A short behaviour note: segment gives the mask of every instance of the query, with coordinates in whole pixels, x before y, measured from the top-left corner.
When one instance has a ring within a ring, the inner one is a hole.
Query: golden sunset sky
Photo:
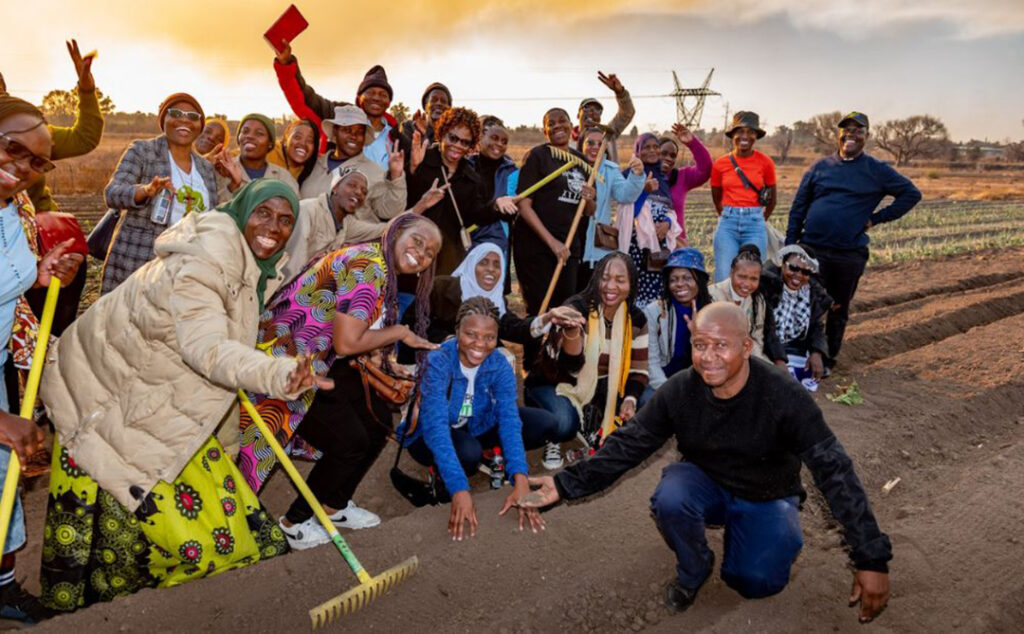
[[[1023,138],[1024,0],[664,0],[632,1],[448,0],[382,3],[304,0],[296,3],[311,24],[293,45],[305,77],[322,95],[350,101],[365,70],[377,62],[385,66],[397,100],[416,107],[424,87],[435,79],[450,86],[457,104],[499,115],[512,124],[537,124],[544,110],[557,104],[574,112],[581,97],[595,96],[603,100],[609,118],[615,109],[611,93],[595,79],[597,69],[616,73],[635,96],[663,95],[671,89],[671,70],[677,70],[685,84],[698,84],[712,66],[716,68],[712,87],[724,95],[708,101],[702,127],[721,127],[727,108],[756,110],[769,128],[831,110],[863,110],[876,122],[926,112],[943,118],[954,138]],[[96,0],[0,0],[4,44],[0,65],[11,92],[37,103],[49,89],[73,87],[74,75],[63,41],[76,36],[83,51],[100,50],[93,69],[99,86],[122,111],[154,111],[164,96],[175,91],[192,92],[208,111],[236,117],[253,110],[279,117],[289,111],[272,70],[273,54],[261,35],[287,6],[288,2],[219,0]],[[639,129],[666,128],[676,115],[672,98],[636,99]]]

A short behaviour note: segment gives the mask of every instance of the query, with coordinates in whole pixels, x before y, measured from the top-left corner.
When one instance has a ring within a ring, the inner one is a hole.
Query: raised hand
[[[675,123],[672,127],[673,133],[680,142],[684,144],[688,144],[693,141],[694,137],[693,133],[685,126],[680,123]]]
[[[389,174],[390,180],[396,180],[404,175],[404,168],[405,154],[397,141],[388,140],[387,145]]]
[[[282,48],[276,56],[276,59],[280,64],[285,65],[291,63],[293,56],[290,44],[286,39],[282,39],[280,43]]]
[[[422,195],[420,199],[412,209],[413,213],[421,214],[441,201],[444,197],[446,191],[450,185],[449,183],[438,187],[438,179],[435,178],[430,188]]]
[[[425,132],[421,132],[419,129],[415,129],[412,137],[410,163],[410,172],[415,173],[425,156],[429,141],[426,137]]]
[[[96,52],[91,52],[84,57],[81,55],[76,39],[66,41],[67,49],[75,67],[76,74],[78,78],[78,87],[80,92],[92,92],[95,88],[95,82],[91,70],[92,63],[96,56]]]
[[[620,93],[624,88],[621,82],[614,73],[605,75],[602,71],[598,71],[598,79],[606,86],[612,90],[616,94]]]
[[[412,122],[415,130],[419,131],[421,135],[426,136],[427,132],[428,122],[426,117],[421,110],[418,109],[412,116]]]
[[[84,260],[84,256],[80,253],[66,253],[75,244],[73,239],[69,238],[54,247],[38,262],[36,286],[41,287],[48,286],[52,277],[56,276],[64,286],[69,285],[73,280],[80,266]]]
[[[633,174],[638,176],[643,174],[643,164],[641,160],[638,156],[633,155],[630,160],[627,167],[631,170]]]
[[[652,193],[657,192],[659,187],[658,181],[654,177],[652,173],[648,173],[644,186],[644,188],[647,192]]]

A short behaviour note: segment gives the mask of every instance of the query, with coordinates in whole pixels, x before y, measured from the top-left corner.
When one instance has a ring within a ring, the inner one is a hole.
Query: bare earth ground
[[[861,285],[838,374],[816,396],[834,430],[854,459],[880,521],[894,543],[891,607],[869,629],[899,632],[1020,632],[1024,607],[1024,378],[1024,248],[982,254],[869,269]],[[648,500],[666,463],[678,457],[670,445],[599,498],[548,511],[544,534],[518,533],[513,519],[496,517],[505,493],[490,493],[482,477],[475,480],[480,529],[476,539],[454,544],[445,533],[448,507],[413,509],[391,489],[387,474],[395,448],[389,447],[357,494],[357,500],[386,519],[381,527],[348,535],[353,549],[373,574],[416,554],[420,559],[420,571],[384,597],[327,629],[392,632],[423,625],[439,632],[692,631],[714,632],[865,631],[846,604],[851,579],[837,529],[813,487],[802,514],[805,543],[788,588],[778,596],[756,601],[743,600],[713,575],[688,613],[671,616],[661,604],[663,584],[673,575],[674,561],[648,514]],[[332,547],[324,546],[169,590],[149,590],[42,624],[37,631],[299,631],[308,628],[307,609],[354,586],[354,577]],[[29,533],[36,538],[19,555],[19,576],[36,591],[46,485],[46,477],[33,482],[26,497]],[[294,493],[279,472],[262,497],[272,512],[282,513]],[[867,403],[852,407],[829,402],[823,393],[856,379]],[[721,532],[710,530],[710,540],[721,561]],[[881,486],[897,476],[902,481],[885,496]]]

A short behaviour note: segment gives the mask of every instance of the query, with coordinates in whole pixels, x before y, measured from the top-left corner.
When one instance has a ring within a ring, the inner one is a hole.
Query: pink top
[[[692,189],[699,187],[708,181],[711,173],[712,163],[711,155],[698,138],[694,135],[692,141],[686,144],[694,158],[695,165],[673,170],[676,174],[676,180],[670,187],[670,192],[679,225],[682,230],[681,237],[687,241],[687,235],[685,221],[685,203],[687,192]]]

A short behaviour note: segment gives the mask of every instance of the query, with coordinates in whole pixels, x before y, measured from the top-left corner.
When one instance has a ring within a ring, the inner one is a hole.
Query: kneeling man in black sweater
[[[615,432],[595,455],[551,477],[530,478],[532,485],[540,488],[519,501],[521,506],[544,507],[562,500],[578,499],[605,489],[675,436],[682,460],[667,467],[650,503],[659,530],[677,558],[677,576],[666,588],[666,604],[679,612],[689,607],[714,567],[714,557],[705,540],[705,524],[725,525],[724,560],[721,567],[721,579],[745,597],[757,598],[779,593],[788,583],[791,565],[803,545],[798,510],[806,495],[800,483],[800,465],[805,463],[843,530],[855,572],[851,603],[861,601],[860,620],[867,623],[883,610],[889,597],[888,566],[892,544],[877,524],[849,457],[824,420],[821,412],[805,389],[783,372],[750,355],[752,343],[744,311],[730,303],[714,303],[701,310],[693,322],[692,347],[693,367],[670,378],[628,424]]]

